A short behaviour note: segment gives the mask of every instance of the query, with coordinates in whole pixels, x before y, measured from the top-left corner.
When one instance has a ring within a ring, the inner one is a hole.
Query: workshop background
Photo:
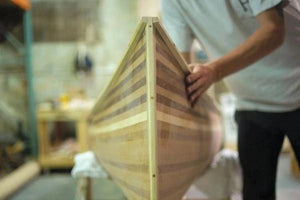
[[[139,21],[142,16],[159,16],[159,0],[5,0],[0,0],[0,199],[27,200],[50,199],[79,199],[90,195],[90,199],[116,200],[125,198],[121,191],[110,179],[100,178],[96,180],[73,178],[70,173],[74,163],[74,154],[89,150],[85,131],[87,127],[84,123],[85,117],[113,73],[124,53]],[[280,158],[277,187],[279,200],[295,200],[300,198],[300,173],[287,141],[286,141]],[[219,83],[209,91],[221,104],[224,120],[225,139],[223,146],[236,151],[236,134],[233,119],[232,97],[223,84]],[[194,56],[203,63],[207,58],[199,46],[194,44]],[[91,189],[86,189],[88,184],[92,184]],[[198,200],[206,198],[199,196]]]

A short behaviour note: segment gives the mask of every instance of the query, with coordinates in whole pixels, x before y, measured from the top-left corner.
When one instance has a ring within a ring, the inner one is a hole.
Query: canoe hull
[[[188,72],[186,65],[162,28],[156,18],[145,18],[140,24],[134,36],[124,57],[108,85],[98,100],[89,117],[90,124],[89,133],[92,148],[101,164],[120,187],[128,199],[181,199],[195,178],[203,173],[220,146],[220,125],[217,113],[208,97],[203,97],[195,108],[190,107],[185,88],[185,77]]]

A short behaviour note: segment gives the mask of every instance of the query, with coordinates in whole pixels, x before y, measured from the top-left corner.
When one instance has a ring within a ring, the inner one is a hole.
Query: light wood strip
[[[184,112],[178,109],[174,108],[175,107],[171,104],[163,104],[158,101],[157,106],[157,110],[161,112],[166,113],[170,115],[176,116],[176,117],[191,121],[194,121],[194,123],[205,123],[203,122],[208,120],[202,119],[198,117],[193,116],[192,114],[188,112]],[[170,105],[172,106],[169,106]]]
[[[158,199],[158,192],[157,175],[158,177],[157,170],[157,141],[156,118],[156,88],[156,63],[155,52],[154,52],[156,48],[155,43],[155,34],[153,24],[153,18],[149,18],[145,29],[146,35],[146,42],[147,50],[146,48],[147,58],[147,94],[148,126],[148,136],[149,146],[148,144],[149,152],[149,166],[150,171],[149,175],[150,183],[150,199]]]
[[[145,47],[143,48],[144,52],[135,60],[133,61],[135,62],[130,63],[129,62],[127,66],[125,66],[123,74],[120,75],[118,80],[116,82],[114,86],[112,86],[112,88],[117,85],[126,77],[130,74],[131,74],[134,69],[140,65],[140,63],[142,63],[145,59],[146,61]]]
[[[139,89],[140,88],[146,85],[146,77],[140,78],[142,79],[138,79],[139,77],[134,77],[132,81],[134,82],[132,86],[126,89],[119,94],[117,92],[116,95],[113,95],[113,98],[109,98],[109,99],[103,107],[102,109],[104,109],[112,106],[117,103],[121,101],[132,93]],[[94,115],[97,116],[97,114]],[[136,80],[137,78],[138,80]]]
[[[135,80],[139,78],[137,75],[141,76],[142,78],[144,75],[145,63],[145,59],[143,62],[139,64],[136,68],[132,70],[130,74],[125,77],[121,82],[109,91],[107,95],[105,100],[103,100],[103,103],[97,107],[97,109],[93,112],[98,112],[107,106],[112,98],[114,98],[119,95],[119,91],[125,90],[129,88],[134,83],[130,82],[134,79]]]
[[[178,84],[185,86],[185,77],[183,76],[178,75],[171,67],[172,66],[169,66],[159,60],[157,60],[156,63],[157,67],[157,71],[160,73],[162,73],[166,75],[168,75],[169,78],[176,80]],[[158,53],[157,55],[159,55]]]
[[[135,32],[132,37],[125,54],[120,62],[117,66],[119,66],[116,70],[112,76],[110,80],[102,91],[97,99],[96,103],[92,109],[91,108],[91,112],[88,118],[90,119],[92,118],[94,113],[97,109],[98,106],[101,105],[106,98],[108,90],[114,83],[117,80],[121,70],[121,68],[120,66],[124,65],[124,64],[132,54],[131,53],[136,47],[136,46],[143,37],[143,33],[146,25],[144,22],[140,22]]]
[[[157,71],[158,69],[157,78],[157,84],[162,87],[172,92],[174,92],[181,96],[186,97],[187,97],[187,94],[185,85],[184,81],[180,78],[177,78],[175,74],[174,73],[167,73],[166,70],[161,70],[165,67],[162,65],[161,66],[159,62],[157,66],[158,66]],[[170,70],[168,71],[170,72]]]
[[[132,101],[128,104],[122,107],[114,112],[111,113],[98,119],[93,121],[94,123],[99,124],[107,124],[116,121],[118,121],[124,118],[124,116],[128,116],[129,115],[125,113],[135,114],[137,112],[135,111],[140,112],[144,111],[145,108],[142,106],[140,106],[146,102],[146,94],[144,94]]]
[[[158,86],[170,91],[171,92],[183,97],[187,96],[186,95],[185,91],[180,90],[182,89],[177,88],[177,85],[171,85],[173,84],[168,82],[170,81],[164,80],[166,78],[164,77],[161,78],[157,76],[156,83],[157,81],[157,86]]]
[[[111,166],[105,162],[100,161],[102,166],[112,175],[113,180],[120,184],[120,185],[125,193],[124,189],[130,190],[132,192],[140,199],[142,197],[146,199],[149,199],[149,179],[147,175],[148,174],[140,173],[136,173],[132,171],[128,171],[117,168]]]
[[[134,91],[130,94],[123,98],[122,99],[122,100],[117,102],[114,104],[110,106],[105,109],[104,109],[94,117],[94,121],[96,121],[115,112],[123,107],[125,107],[131,103],[133,101],[138,98],[142,96],[146,93],[146,87],[145,85]]]
[[[126,118],[122,120],[115,123],[112,123],[105,126],[94,126],[90,128],[90,133],[93,134],[99,134],[111,131],[114,131],[119,130],[126,127],[134,125],[147,120],[147,111],[143,111],[145,112],[141,112],[128,118]]]
[[[120,142],[136,140],[145,138],[148,134],[147,133],[147,126],[146,122],[140,122],[142,123],[138,123],[132,126],[126,127],[120,130],[108,132],[97,135],[91,135],[91,140],[97,140],[97,142],[101,143],[105,143],[116,142],[116,143]]]
[[[144,169],[143,165],[144,166],[147,166],[147,170],[142,172],[148,172],[148,158],[149,160],[147,145],[148,147],[148,141],[147,137],[142,139],[128,141],[120,143],[105,143],[101,142],[96,145],[98,153],[98,155],[100,155],[102,160],[108,160],[112,162],[110,163],[117,163],[124,164],[121,166],[129,166],[128,169],[133,169],[135,168],[130,167],[134,165],[138,166],[142,165],[142,167],[137,167],[140,169]]]
[[[179,67],[173,66],[175,65],[166,58],[164,56],[157,52],[156,54],[157,62],[159,62],[166,66],[179,77],[182,79],[184,79],[185,76],[184,75],[182,71],[179,71],[181,70],[177,68]]]
[[[200,175],[200,172],[204,170],[204,166],[196,166],[196,167],[188,169],[188,170],[181,171],[177,171],[167,174],[162,174],[159,178],[159,182],[162,187],[160,187],[159,196],[159,198],[164,200],[168,199],[170,200],[179,199],[183,196],[190,186],[195,179],[196,177]],[[180,177],[180,179],[177,178]]]
[[[160,121],[157,121],[158,134],[162,147],[169,145],[164,143],[165,140],[167,144],[170,140],[177,140],[183,142],[187,141],[192,142],[198,142],[200,141],[205,143],[206,142],[211,139],[211,130],[210,130],[206,132],[202,130],[194,130],[190,129],[187,127],[181,127],[164,122]]]
[[[198,124],[187,120],[170,115],[159,111],[157,111],[157,120],[158,120],[169,123],[173,125],[179,126],[182,127],[188,127],[189,129],[198,130],[209,131],[210,129],[210,128],[209,124],[205,125]]]
[[[198,123],[198,121],[207,122],[208,118],[207,114],[201,114],[190,107],[186,107],[175,101],[174,101],[167,97],[157,94],[157,101],[158,103],[163,105],[169,107],[170,111],[169,112],[166,108],[165,113],[166,113],[174,111],[173,113],[176,114],[175,110],[176,111],[178,111],[182,114],[175,115],[178,117],[190,116],[193,120],[196,120],[195,123]],[[187,118],[190,119],[192,119],[191,118]]]
[[[143,199],[147,200],[151,199],[148,197],[150,197],[149,186],[145,187],[146,186],[142,187],[138,185],[140,184],[137,185],[129,183],[128,182],[128,178],[127,180],[123,180],[119,178],[115,177],[113,178],[120,186],[124,186],[120,188],[122,188],[124,193],[128,195],[126,195],[129,199],[138,200],[143,200]]]
[[[121,183],[117,181],[119,180],[114,179],[114,181],[117,185],[122,191],[126,198],[126,199],[127,200],[127,199],[138,200],[136,199],[145,200],[149,200],[149,197],[143,197],[139,195],[136,194],[136,192],[134,192],[131,190],[127,188],[132,186],[130,185],[126,184],[121,184]],[[131,187],[135,189],[132,190],[137,191],[138,191],[140,190],[136,188],[138,187],[133,186]],[[114,200],[118,200],[116,199],[111,199]],[[121,199],[121,200],[125,200],[125,199]]]
[[[146,112],[146,104],[144,103],[122,114],[116,116],[108,120],[97,123],[96,122],[96,126],[101,127],[103,127],[112,124],[117,124],[119,122],[124,120],[141,113]]]
[[[176,102],[178,102],[182,105],[186,107],[187,107],[191,106],[189,102],[187,100],[187,96],[182,96],[176,93],[170,91],[162,87],[158,86],[157,87],[157,93],[166,97],[168,97],[172,99]]]
[[[185,76],[184,73],[181,68],[180,64],[179,64],[177,59],[172,54],[169,50],[166,50],[166,48],[169,48],[165,46],[165,43],[161,43],[161,41],[159,41],[158,43],[157,41],[157,46],[156,51],[157,51],[156,53],[161,55],[172,64],[175,68],[174,70],[176,70],[180,71],[183,76]]]
[[[160,174],[164,174],[167,173],[183,171],[188,169],[197,167],[202,166],[203,166],[203,163],[207,162],[207,157],[203,157],[196,160],[193,160],[181,162],[169,164],[161,164],[158,166],[159,172]]]
[[[101,157],[101,163],[104,163],[110,166],[111,167],[116,168],[122,171],[128,171],[136,173],[141,173],[146,174],[147,179],[149,177],[147,177],[149,170],[149,166],[147,161],[146,165],[145,163],[141,163],[139,162],[138,164],[134,163],[127,163],[119,161],[115,161],[104,158]],[[130,160],[131,161],[126,161],[128,162],[132,161]],[[147,156],[146,158],[148,158]]]
[[[209,146],[203,142],[196,143],[196,142],[189,144],[186,142],[172,141],[164,141],[162,140],[158,143],[161,144],[164,142],[166,143],[164,144],[173,144],[177,146],[165,145],[167,147],[165,148],[159,149],[161,155],[159,157],[160,166],[159,169],[159,173],[167,173],[172,171],[176,171],[182,169],[189,168],[196,165],[203,165],[203,162],[207,162],[206,161],[210,155],[208,153]],[[171,149],[169,148],[175,149],[175,147],[180,147],[187,148],[187,150],[183,149],[177,149],[172,152],[171,152],[165,149],[167,148]],[[174,156],[178,162],[180,161],[180,163],[174,163]],[[194,148],[196,149],[192,149],[192,147]]]
[[[159,34],[157,36],[157,51],[156,53],[161,55],[161,56],[167,60],[177,69],[173,69],[175,70],[179,70],[181,75],[185,76],[185,71],[183,71],[180,64],[178,60],[178,57],[174,56],[167,45],[165,41],[163,41],[163,40]],[[186,66],[183,67],[187,69],[188,69],[186,64]]]
[[[161,50],[165,52],[169,55],[167,56],[172,56],[170,52],[168,47],[167,47],[165,43],[159,34],[156,36],[157,40],[156,39],[157,45],[156,43],[157,48],[163,49]]]
[[[187,65],[184,59],[180,53],[177,50],[174,43],[171,42],[169,38],[170,38],[167,34],[167,33],[160,24],[161,23],[157,22],[153,24],[155,25],[154,26],[157,31],[157,37],[161,37],[166,45],[167,46],[168,46],[170,52],[172,52],[172,54],[179,64],[182,70],[185,74],[188,74],[189,72]]]
[[[137,57],[139,57],[139,53],[143,52],[145,51],[144,47],[145,49],[145,41],[143,37],[138,41],[138,42],[136,46],[133,50],[131,55],[130,56],[127,61],[124,62],[124,65],[128,65],[128,63],[132,63],[135,59],[136,60]],[[119,74],[122,75],[122,73]],[[125,68],[126,70],[126,67]]]
[[[158,83],[159,85],[164,85],[168,90],[178,94],[178,95],[185,96],[187,100],[188,99],[188,96],[186,91],[186,86],[184,79],[185,79],[184,76],[179,76],[174,71],[172,71],[172,66],[169,66],[157,60],[157,69],[158,69],[159,79]],[[200,113],[207,113],[207,110],[209,110],[210,109],[212,112],[218,112],[213,102],[206,94],[203,94],[202,97],[199,100],[198,102],[199,102],[196,106],[197,106],[197,112],[200,112]],[[179,83],[182,82],[182,84],[177,84],[177,86],[178,88],[172,88],[172,84],[165,83],[165,78],[166,80],[169,80],[170,76],[171,78],[176,79],[171,81],[171,82],[177,82]],[[202,105],[202,107],[197,106],[197,105]],[[195,108],[194,111],[196,111]],[[185,91],[184,93],[183,91]],[[205,109],[204,107],[206,107]]]

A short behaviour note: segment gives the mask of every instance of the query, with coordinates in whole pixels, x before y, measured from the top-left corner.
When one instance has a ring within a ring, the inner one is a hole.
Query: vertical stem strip
[[[145,29],[146,33],[146,42],[147,50],[146,48],[147,60],[147,90],[148,116],[149,150],[149,165],[150,187],[150,200],[158,200],[158,185],[157,162],[157,141],[156,118],[156,89],[155,87],[156,83],[156,79],[155,44],[155,39],[153,23],[153,18],[147,18],[147,24]]]

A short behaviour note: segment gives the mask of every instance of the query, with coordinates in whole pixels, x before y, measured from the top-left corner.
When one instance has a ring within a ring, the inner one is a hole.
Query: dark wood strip
[[[159,60],[157,60],[156,63],[157,69],[157,73],[162,73],[166,75],[168,77],[176,80],[176,82],[177,80],[179,85],[180,83],[184,85],[185,85],[185,78],[184,76],[180,76],[170,69],[171,68],[167,66]]]
[[[141,71],[145,68],[146,64],[146,60],[145,60],[139,64],[136,68],[132,70],[132,72],[125,77],[121,82],[110,90],[106,96],[107,100],[113,93],[116,93],[122,86],[126,84],[135,76]],[[94,112],[96,113],[100,110],[104,109],[103,108],[103,106],[99,106],[97,110]]]
[[[110,119],[114,117],[132,109],[146,102],[147,98],[147,96],[148,95],[144,94],[143,95],[133,100],[133,101],[126,105],[111,113],[107,115],[94,120],[93,119],[93,123],[97,123],[102,122],[106,120]]]
[[[187,98],[187,95],[185,91],[176,87],[177,84],[174,83],[176,82],[170,83],[170,80],[165,80],[159,77],[156,78],[157,85],[176,94],[183,97],[183,98]]]
[[[178,193],[178,192],[182,192],[182,188],[185,188],[187,190],[192,183],[199,174],[198,175],[196,171],[195,173],[192,173],[191,176],[190,176],[183,181],[181,182],[177,182],[177,185],[174,186],[165,190],[159,191],[159,197],[160,199],[164,199],[172,195],[174,195]],[[195,169],[195,171],[199,170],[200,169]]]
[[[122,75],[128,67],[134,63],[137,58],[139,58],[145,51],[145,45],[144,45],[139,48],[141,49],[138,49],[134,55],[127,61],[123,67],[120,72],[120,75]]]
[[[183,78],[179,76],[171,70],[170,70],[168,66],[165,65],[159,61],[157,61],[157,85],[158,85],[165,89],[173,92],[178,95],[183,97],[186,99],[188,99],[188,97],[185,86],[185,82]],[[200,112],[193,109],[188,110],[193,113],[190,114],[198,116],[204,116],[204,118],[206,118],[207,112]],[[165,77],[166,77],[167,81],[164,79],[162,78]],[[185,111],[187,109],[186,107]]]
[[[102,139],[96,140],[100,143],[107,143],[105,144],[112,143],[118,143],[129,142],[139,140],[146,140],[147,138],[145,134],[146,129],[142,131],[127,132],[123,131],[125,132],[121,135],[116,136],[112,136],[109,134],[105,137],[100,138]]]
[[[182,132],[187,134],[188,135],[195,135],[199,134],[199,130],[190,129],[189,127],[184,127],[178,126],[171,124],[169,124],[169,123],[158,120],[157,123],[157,128],[160,129],[168,130],[172,131],[170,130],[177,132]]]
[[[114,93],[120,88],[128,82],[137,74],[143,69],[145,68],[146,64],[146,60],[145,60],[139,64],[136,68],[132,70],[132,72],[125,77],[120,83],[113,88],[111,90],[107,95],[108,96],[112,95]]]
[[[105,111],[108,107],[112,106],[128,96],[137,90],[146,85],[146,77],[144,77],[142,78],[130,87],[124,91],[124,92],[117,96],[112,99],[107,99],[106,103],[102,103],[104,104],[101,106],[103,109],[102,111]],[[94,114],[97,115],[97,114],[98,113]]]
[[[109,165],[123,170],[130,171],[138,173],[148,173],[149,169],[149,167],[148,165],[140,164],[131,164],[119,162],[109,160],[101,158],[100,157],[100,162],[104,162]]]
[[[189,135],[181,133],[175,133],[173,130],[172,132],[165,130],[159,130],[159,135],[160,139],[167,140],[174,140],[182,142],[187,142],[185,141],[199,143],[199,142],[203,143],[208,141],[205,138],[204,140],[205,136],[203,133],[200,133],[196,135]]]
[[[166,58],[170,58],[176,62],[173,62],[177,64],[174,66],[178,66],[178,70],[179,69],[182,69],[179,66],[180,66],[177,61],[174,57],[171,51],[167,45],[165,43],[163,39],[159,36],[156,39],[156,47],[160,48],[159,49],[158,51],[162,51],[166,54]]]
[[[147,132],[147,123],[145,122],[140,122],[140,123],[117,130],[95,135],[90,135],[92,141],[96,140],[100,142],[102,142],[102,140],[109,142],[118,142],[118,138],[121,137],[121,138],[125,137],[126,141],[127,140],[130,140],[131,135],[125,136],[125,135],[129,134],[133,134],[132,133],[134,129],[134,132],[138,132],[141,133],[141,137],[147,139],[148,136],[146,130]],[[134,135],[137,136],[139,135]],[[128,136],[128,139],[126,139],[127,138]]]
[[[156,49],[157,53],[161,54],[161,55],[172,63],[175,67],[181,71],[182,71],[182,70],[179,64],[174,56],[169,53],[171,52],[167,52],[162,48],[160,46],[161,44],[160,43],[156,43],[157,45],[156,44]]]
[[[158,120],[157,123],[158,137],[161,139],[170,139],[184,141],[190,141],[199,142],[201,139],[201,142],[205,143],[207,141],[211,139],[211,133],[210,131],[200,130],[193,130],[186,127],[187,128],[185,128],[164,122]],[[206,124],[205,124],[206,126],[208,125]]]
[[[179,76],[175,73],[167,66],[158,60],[157,61],[156,63],[157,67],[157,77],[163,78],[167,78],[168,82],[172,85],[176,85],[178,89],[186,98],[187,100],[187,94],[185,85],[186,85],[184,78]]]
[[[183,112],[187,114],[191,114],[193,116],[198,118],[199,119],[208,121],[207,120],[207,115],[202,114],[196,111],[190,107],[187,107],[162,95],[161,96],[158,92],[157,95],[157,102],[169,107],[171,108],[169,109],[175,109],[179,111]]]
[[[159,165],[158,168],[159,173],[168,173],[176,171],[190,168],[197,167],[202,164],[202,163],[207,161],[207,157],[204,157],[197,160],[189,161],[178,163],[167,164],[163,165]]]

